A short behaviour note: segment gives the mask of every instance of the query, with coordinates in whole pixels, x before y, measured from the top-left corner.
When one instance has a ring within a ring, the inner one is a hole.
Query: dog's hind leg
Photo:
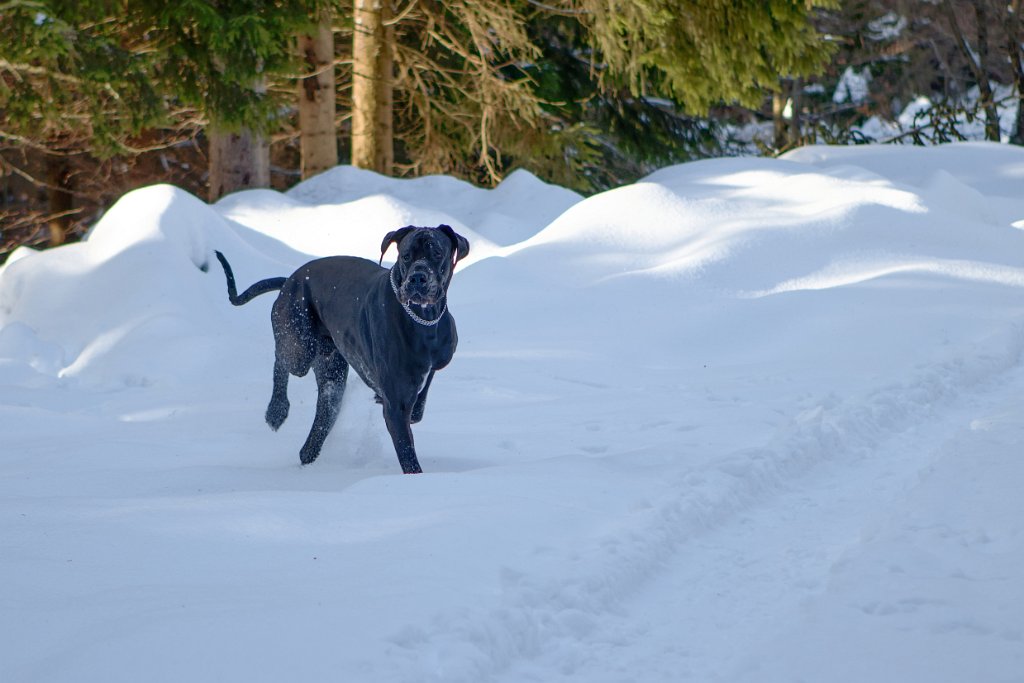
[[[278,358],[274,364],[272,395],[266,413],[265,419],[269,426],[276,432],[288,416],[290,405],[287,395],[287,388],[289,377],[289,372],[286,365]]]
[[[265,417],[267,423],[275,432],[281,426],[288,416],[290,406],[287,394],[289,375],[302,377],[307,374],[319,349],[316,338],[311,331],[311,326],[308,311],[303,307],[294,305],[295,294],[289,289],[276,300],[272,308],[271,317],[275,343],[275,355],[272,396],[268,405]]]
[[[347,380],[348,364],[338,351],[332,347],[330,351],[322,350],[313,363],[313,369],[316,377],[318,393],[315,416],[311,430],[300,452],[300,460],[303,465],[309,464],[316,460],[327,436],[337,419]]]

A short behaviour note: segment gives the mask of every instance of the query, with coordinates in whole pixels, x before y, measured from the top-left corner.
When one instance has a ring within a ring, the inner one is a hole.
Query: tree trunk
[[[986,114],[986,139],[999,142],[1000,138],[998,115],[988,74],[987,64],[989,50],[987,32],[988,13],[984,5],[985,0],[974,0],[974,4],[978,26],[978,42],[977,59],[956,18],[956,11],[951,0],[946,0],[944,6],[955,41],[966,59],[978,85],[981,102]]]
[[[1017,94],[1017,113],[1014,126],[1010,136],[1010,143],[1016,145],[1024,145],[1024,63],[1022,59],[1020,40],[1020,21],[1019,12],[1021,8],[1021,0],[1013,0],[1008,7],[1007,34],[1007,48],[1014,76],[1014,82]]]
[[[384,34],[384,45],[378,56],[379,72],[381,81],[378,93],[375,119],[377,128],[377,135],[380,141],[375,154],[375,170],[386,175],[392,175],[394,162],[393,110],[394,106],[394,60],[393,47],[395,40],[395,29],[393,24],[387,23],[392,14],[390,10],[390,0],[384,0],[382,15],[385,21]]]
[[[975,10],[976,14],[980,71],[984,75],[983,82],[978,82],[983,105],[986,115],[986,138],[991,141],[1000,142],[1000,130],[998,110],[988,76],[990,72],[989,57],[990,52],[988,35],[990,16],[984,0],[975,0]]]
[[[386,174],[390,173],[393,160],[391,114],[393,57],[388,39],[387,22],[390,14],[387,0],[355,0],[353,58],[352,165],[373,170]]]
[[[301,80],[298,87],[301,164],[301,178],[306,179],[335,166],[338,162],[337,141],[335,126],[335,92],[334,45],[330,12],[321,13],[320,21],[315,34],[301,34],[298,39],[298,52],[305,62],[311,75]]]
[[[783,117],[783,114],[786,102],[786,90],[785,81],[780,78],[779,85],[779,90],[772,92],[773,140],[775,149],[777,153],[786,147],[786,123]]]
[[[70,191],[70,170],[65,158],[47,155],[46,160],[47,184],[47,192],[50,216],[48,222],[49,238],[48,242],[49,246],[58,246],[65,242],[70,222],[70,215],[73,208],[73,197]]]
[[[791,147],[799,145],[801,141],[801,120],[802,98],[803,82],[801,78],[797,77],[791,81],[791,115],[789,123],[789,143]]]
[[[213,202],[229,193],[245,189],[270,187],[269,144],[265,137],[247,129],[235,132],[226,131],[211,123],[207,128],[207,135],[209,143],[209,201]]]

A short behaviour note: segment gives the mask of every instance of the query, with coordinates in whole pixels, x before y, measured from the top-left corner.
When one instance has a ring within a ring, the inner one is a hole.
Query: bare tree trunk
[[[393,160],[391,116],[392,80],[393,60],[389,43],[387,22],[390,14],[387,0],[355,0],[353,57],[352,165],[389,174]]]
[[[801,105],[800,99],[801,81],[797,79],[779,78],[779,91],[772,93],[773,139],[775,151],[779,153],[792,147],[799,143],[801,134],[801,126],[799,113]],[[786,115],[787,104],[790,110],[788,120]]]
[[[311,74],[298,82],[301,165],[301,178],[306,179],[335,166],[338,162],[337,141],[335,126],[335,92],[334,45],[330,13],[325,11],[321,15],[315,34],[303,34],[298,37],[298,50]]]
[[[46,156],[46,162],[48,203],[51,217],[48,223],[49,237],[48,246],[58,246],[65,242],[67,233],[70,226],[70,214],[73,207],[73,197],[70,191],[70,169],[65,159],[54,156]]]
[[[210,170],[209,181],[209,201],[213,202],[225,195],[239,190],[266,187],[270,184],[269,144],[265,137],[247,129],[235,132],[223,130],[211,123],[207,128]]]
[[[990,52],[988,35],[990,16],[986,4],[986,0],[975,0],[975,8],[977,27],[979,60],[981,73],[984,74],[984,88],[979,84],[982,100],[986,115],[986,138],[991,141],[1000,142],[1000,130],[998,110],[988,76],[990,72],[989,56]]]
[[[978,46],[977,59],[960,26],[952,0],[945,0],[944,6],[950,26],[957,44],[967,61],[978,85],[981,102],[986,114],[986,140],[1000,141],[998,113],[988,75],[988,13],[983,0],[973,0],[977,19]]]
[[[795,146],[800,144],[801,138],[801,119],[800,114],[802,107],[801,95],[803,83],[801,78],[794,78],[791,82],[791,115],[789,125],[789,142],[790,146]]]
[[[395,40],[395,26],[389,22],[392,15],[389,0],[382,0],[382,14],[385,23],[384,32],[384,44],[378,56],[380,83],[375,117],[378,137],[380,141],[376,151],[375,170],[386,175],[392,175],[394,162],[394,144],[393,121],[394,97],[394,58],[393,47]]]
[[[1013,0],[1008,6],[1007,35],[1007,43],[1008,53],[1013,71],[1015,87],[1017,92],[1017,113],[1013,130],[1011,132],[1010,143],[1016,145],[1024,145],[1024,64],[1022,58],[1020,40],[1020,21],[1019,12],[1021,8],[1021,0]]]
[[[786,89],[785,80],[780,79],[779,84],[779,90],[772,93],[773,138],[775,150],[780,151],[786,147],[786,125],[783,115],[786,102]]]

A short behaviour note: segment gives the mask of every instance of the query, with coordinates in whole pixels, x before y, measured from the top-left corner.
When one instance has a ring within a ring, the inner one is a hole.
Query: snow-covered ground
[[[585,199],[518,171],[492,192],[442,177],[397,181],[342,167],[283,193],[242,192],[211,206],[167,185],[132,192],[108,212],[86,242],[44,252],[18,251],[0,271],[0,681],[709,682],[1024,681],[1024,149],[972,142],[942,147],[803,148],[778,159],[714,159],[664,169],[637,183]],[[344,252],[375,259],[383,233],[403,225],[449,223],[473,242],[449,292],[461,339],[454,363],[435,378],[424,421],[414,428],[424,476],[402,476],[370,389],[352,380],[339,421],[316,464],[301,468],[297,453],[312,420],[313,379],[291,380],[292,415],[277,434],[263,424],[273,357],[268,295],[240,308],[231,307],[213,249],[228,255],[241,285],[289,272],[313,256]]]

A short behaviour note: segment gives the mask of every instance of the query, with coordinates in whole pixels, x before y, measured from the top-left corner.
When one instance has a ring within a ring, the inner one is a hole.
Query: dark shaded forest
[[[981,138],[1021,145],[1023,77],[1018,0],[681,1],[543,0],[363,0],[121,1],[0,0],[0,261],[17,246],[47,246],[80,239],[113,201],[128,190],[154,183],[172,183],[210,201],[242,188],[285,188],[342,162],[400,178],[443,173],[489,187],[519,167],[551,182],[589,194],[630,182],[663,165],[707,157],[746,154],[776,155],[803,144],[929,144]]]

